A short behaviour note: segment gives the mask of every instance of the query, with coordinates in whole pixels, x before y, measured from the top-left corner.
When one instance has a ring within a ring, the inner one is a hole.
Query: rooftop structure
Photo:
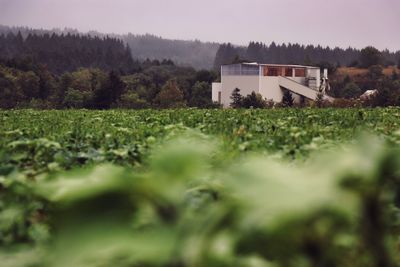
[[[327,87],[328,73],[326,69],[321,75],[320,68],[311,66],[271,64],[245,63],[237,64],[225,65],[221,66],[221,83],[213,83],[212,88],[212,97],[213,101],[218,102],[225,107],[229,107],[231,101],[230,97],[234,89],[239,88],[241,94],[245,96],[254,92],[261,94],[266,99],[272,100],[275,102],[281,102],[285,89],[291,92],[296,102],[300,103],[306,99],[313,100],[317,98],[318,93],[323,93],[326,100],[332,99],[325,94],[325,88]]]

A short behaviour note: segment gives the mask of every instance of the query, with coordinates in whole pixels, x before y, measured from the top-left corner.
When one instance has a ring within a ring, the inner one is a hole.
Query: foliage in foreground
[[[37,176],[33,181],[25,173],[2,170],[1,220],[0,229],[2,250],[0,255],[2,266],[378,266],[397,266],[399,252],[398,248],[399,226],[400,150],[387,148],[381,141],[372,139],[358,146],[343,148],[338,152],[327,154],[304,164],[290,164],[267,157],[254,156],[241,158],[236,163],[216,164],[212,161],[220,152],[215,144],[206,136],[192,132],[182,139],[174,139],[154,150],[146,168],[138,169],[118,167],[109,164],[49,175]]]
[[[400,223],[399,201],[400,159],[399,109],[312,110],[281,109],[277,110],[225,110],[105,111],[56,111],[52,112],[22,111],[1,111],[0,137],[0,261],[2,266],[265,266],[384,266],[398,266]],[[354,143],[358,133],[367,129],[379,136],[357,144],[342,146],[346,142]]]

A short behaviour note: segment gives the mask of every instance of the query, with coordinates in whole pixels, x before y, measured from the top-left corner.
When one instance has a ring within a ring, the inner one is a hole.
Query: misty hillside
[[[216,53],[219,47],[219,43],[209,43],[198,41],[172,40],[163,38],[148,34],[144,35],[138,35],[130,34],[124,35],[110,34],[106,34],[94,31],[86,33],[82,33],[74,29],[64,28],[66,29],[54,29],[50,30],[38,29],[33,29],[26,27],[12,27],[0,25],[0,34],[6,35],[10,32],[14,33],[16,36],[20,31],[23,38],[27,38],[29,34],[34,34],[39,35],[50,34],[65,35],[69,34],[78,35],[89,35],[92,37],[109,37],[121,39],[123,41],[131,48],[133,58],[142,61],[146,60],[147,58],[152,60],[156,59],[160,60],[167,59],[173,60],[176,64],[186,66],[191,66],[197,69],[211,69],[213,65]]]
[[[61,35],[88,36],[91,38],[109,38],[121,40],[130,47],[132,58],[141,61],[148,59],[161,61],[165,59],[172,60],[175,64],[183,66],[190,66],[196,69],[214,69],[218,70],[220,65],[234,62],[236,60],[242,60],[255,61],[264,63],[317,65],[323,63],[327,63],[337,66],[357,66],[360,53],[359,49],[350,48],[345,49],[337,47],[331,48],[318,45],[303,45],[295,43],[291,44],[277,44],[274,42],[267,44],[256,42],[250,42],[248,46],[238,46],[230,44],[222,44],[196,41],[174,40],[166,39],[149,34],[143,35],[125,34],[127,35],[108,34],[92,31],[86,33],[82,33],[74,29],[55,29],[49,30],[37,29],[33,29],[26,27],[10,27],[0,25],[0,35],[6,36],[11,31],[15,36],[20,32],[22,37],[25,39],[30,35]],[[387,66],[396,64],[400,58],[400,51],[394,52],[384,50],[382,53],[383,59],[382,64]],[[48,49],[44,47],[44,52]],[[0,53],[0,57],[5,56]]]
[[[74,71],[80,68],[97,68],[108,71],[115,70],[126,73],[135,71],[138,67],[138,63],[133,60],[129,49],[122,40],[111,37],[94,37],[86,35],[66,34],[45,33],[43,34],[30,33],[24,38],[20,32],[16,33],[10,32],[6,34],[0,34],[0,60],[13,61],[15,65],[22,65],[28,69],[37,63],[45,65],[52,73],[59,74]]]
[[[216,53],[219,47],[219,43],[207,43],[196,40],[196,41],[173,40],[165,39],[152,35],[139,35],[128,34],[120,37],[130,46],[133,57],[143,60],[147,58],[152,59],[170,59],[180,65],[185,65],[192,66],[198,69],[210,69],[213,65]]]

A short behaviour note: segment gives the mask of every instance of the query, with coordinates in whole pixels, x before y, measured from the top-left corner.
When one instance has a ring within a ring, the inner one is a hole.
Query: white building
[[[240,64],[225,65],[221,66],[221,83],[212,83],[212,100],[221,104],[225,107],[229,107],[231,101],[230,97],[235,88],[239,88],[241,95],[245,96],[254,92],[261,94],[264,98],[276,102],[281,102],[283,96],[284,90],[289,90],[292,94],[296,102],[300,102],[306,99],[315,100],[320,91],[324,93],[328,77],[328,73],[325,69],[321,76],[320,68],[308,66],[292,65],[260,64],[256,63],[242,63]],[[331,100],[333,99],[325,95],[325,99]]]

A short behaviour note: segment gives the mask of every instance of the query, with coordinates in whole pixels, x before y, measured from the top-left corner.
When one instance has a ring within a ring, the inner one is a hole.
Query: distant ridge
[[[132,57],[143,61],[148,58],[152,60],[156,59],[160,60],[165,59],[172,59],[176,64],[186,66],[191,66],[197,69],[211,69],[213,65],[216,53],[220,45],[219,43],[203,42],[196,40],[180,40],[166,39],[155,35],[149,34],[140,35],[131,33],[122,35],[118,34],[107,34],[95,31],[81,32],[75,29],[67,28],[61,29],[57,28],[51,29],[34,29],[27,27],[12,27],[4,25],[0,25],[0,34],[5,34],[12,32],[16,34],[21,31],[21,35],[25,38],[30,34],[42,35],[45,34],[53,34],[62,35],[60,34],[88,35],[94,37],[111,37],[120,39],[130,46],[132,53]]]
[[[265,63],[278,63],[317,64],[324,62],[332,64],[346,66],[351,64],[357,60],[359,55],[360,50],[349,47],[345,48],[333,47],[331,48],[318,45],[305,45],[294,43],[290,44],[278,44],[274,42],[268,45],[264,43],[250,41],[248,46],[242,46],[231,44],[222,44],[214,42],[203,42],[199,40],[186,40],[168,39],[158,36],[150,34],[108,34],[95,31],[81,32],[76,29],[67,28],[61,29],[56,28],[52,29],[35,29],[20,26],[12,27],[4,25],[0,25],[0,35],[12,32],[16,35],[19,31],[25,39],[28,34],[60,34],[87,35],[94,37],[110,37],[119,39],[129,46],[133,58],[142,61],[147,59],[154,60],[172,59],[177,65],[186,66],[191,66],[197,69],[218,69],[220,64],[232,62],[237,57],[246,60],[250,60]],[[400,51],[394,52],[384,50],[382,52],[385,59],[385,64],[389,65],[396,62],[400,59]]]

